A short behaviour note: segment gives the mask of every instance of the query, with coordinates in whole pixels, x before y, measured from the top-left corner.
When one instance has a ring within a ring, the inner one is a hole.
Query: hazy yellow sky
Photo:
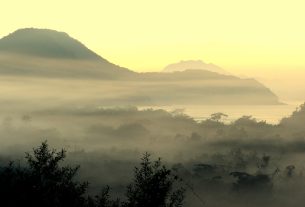
[[[48,28],[66,32],[77,39],[102,56],[114,63],[139,71],[159,71],[166,65],[180,60],[199,59],[219,65],[231,72],[239,74],[251,74],[278,71],[305,70],[305,0],[154,0],[148,1],[142,0],[24,0],[1,0],[0,24],[0,32],[1,37],[19,28],[31,27]]]

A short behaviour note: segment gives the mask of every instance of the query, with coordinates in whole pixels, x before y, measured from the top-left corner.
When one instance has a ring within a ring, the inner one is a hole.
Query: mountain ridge
[[[48,29],[25,28],[23,29],[19,29],[14,32],[9,34],[1,39],[0,50],[1,51],[38,56],[45,57],[55,58],[88,59],[97,59],[101,58],[105,61],[107,61],[86,47],[84,44],[68,35],[67,33],[63,32],[59,32],[54,30]]]
[[[84,44],[68,35],[67,33],[49,29],[26,28],[20,29],[0,39],[0,53],[4,56],[12,57],[10,62],[4,62],[8,60],[3,58],[1,60],[6,67],[1,66],[0,62],[0,72],[7,74],[14,73],[12,74],[17,75],[19,70],[19,75],[30,74],[37,76],[45,76],[47,71],[42,69],[48,68],[50,62],[57,62],[61,70],[58,70],[58,75],[64,75],[74,77],[73,71],[65,71],[66,67],[70,67],[65,63],[70,62],[75,68],[75,72],[79,72],[81,76],[87,77],[86,72],[91,77],[100,76],[104,75],[105,78],[115,78],[115,76],[119,76],[119,73],[126,75],[133,73],[133,72],[126,68],[121,67],[110,62],[97,54],[85,46]],[[15,67],[15,72],[12,68],[8,68],[15,59],[19,60],[20,66]],[[56,76],[56,68],[53,68],[53,70],[49,69],[50,77]],[[88,61],[97,64],[90,64],[93,66],[86,69]],[[41,64],[36,70],[37,63],[32,64],[33,61]],[[78,67],[83,67],[83,72],[81,69],[77,70]],[[95,69],[99,66],[99,70]]]
[[[200,60],[182,60],[179,62],[170,64],[165,67],[162,71],[163,72],[168,72],[166,73],[175,72],[181,71],[180,72],[187,70],[204,70],[214,72],[225,75],[231,75],[231,74],[220,67],[212,63],[205,63],[204,61]]]
[[[199,104],[218,104],[222,103],[237,104],[279,104],[278,98],[272,91],[256,80],[244,79],[234,76],[201,69],[193,70],[179,71],[167,73],[161,72],[138,73],[110,62],[89,49],[79,41],[62,32],[58,32],[54,30],[29,28],[18,30],[5,37],[0,40],[0,74],[9,76],[47,78],[73,79],[77,80],[88,79],[93,79],[100,80],[102,85],[106,81],[114,81],[112,85],[120,88],[125,85],[120,91],[127,97],[118,99],[117,103],[121,104],[123,99],[129,101],[127,104],[171,104],[175,103],[180,104],[189,103],[190,100]],[[110,91],[105,96],[112,96],[116,91]]]

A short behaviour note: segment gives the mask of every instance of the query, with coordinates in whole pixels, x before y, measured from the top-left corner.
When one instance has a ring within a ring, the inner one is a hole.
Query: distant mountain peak
[[[182,60],[179,62],[167,65],[163,70],[163,72],[172,72],[190,70],[194,70],[192,69],[199,70],[204,70],[214,72],[221,74],[230,75],[228,72],[216,65],[211,63],[205,63],[204,61],[200,60]]]
[[[56,58],[79,59],[103,59],[92,51],[87,48],[87,47],[77,40],[71,37],[66,33],[48,29],[26,28],[24,29],[20,29],[0,39],[0,51],[5,52],[19,54],[24,54],[28,55],[44,57],[49,58]]]

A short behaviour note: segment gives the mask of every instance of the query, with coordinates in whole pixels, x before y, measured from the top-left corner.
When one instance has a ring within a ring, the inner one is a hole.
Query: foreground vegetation
[[[8,166],[1,167],[0,174],[0,184],[1,206],[10,207],[21,206],[42,207],[121,207],[178,207],[182,206],[184,195],[184,188],[175,186],[178,182],[178,178],[172,171],[168,169],[162,164],[160,159],[154,162],[150,162],[150,155],[146,153],[143,157],[140,166],[135,168],[133,182],[127,186],[126,193],[126,197],[123,202],[118,199],[112,200],[109,195],[110,189],[108,186],[102,189],[100,194],[95,196],[87,195],[88,182],[80,182],[75,179],[79,167],[61,166],[61,162],[65,159],[66,153],[64,150],[58,151],[49,149],[48,145],[45,141],[42,145],[34,150],[33,154],[26,153],[26,165],[23,166],[10,162]]]

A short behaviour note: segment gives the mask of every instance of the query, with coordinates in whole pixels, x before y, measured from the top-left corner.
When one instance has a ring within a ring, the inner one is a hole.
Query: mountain
[[[0,67],[1,83],[5,82],[17,92],[19,97],[30,92],[24,88],[36,91],[39,96],[34,98],[37,100],[49,94],[53,94],[52,100],[67,99],[71,97],[79,97],[82,103],[87,96],[89,103],[97,101],[102,104],[115,105],[162,105],[197,104],[279,104],[278,97],[269,89],[254,79],[242,79],[229,74],[217,66],[199,61],[184,61],[169,66],[164,70],[168,73],[161,72],[149,73],[137,73],[114,64],[96,54],[81,43],[65,33],[46,29],[35,29],[31,28],[18,30],[0,40]],[[6,93],[14,97],[11,90]],[[15,82],[10,82],[12,77]],[[29,96],[29,101],[34,99]],[[9,88],[6,84],[4,88]],[[18,85],[19,82],[24,84]],[[52,85],[53,81],[56,86]]]
[[[90,50],[77,40],[72,38],[67,34],[63,32],[58,32],[53,30],[45,29],[40,29],[28,28],[18,30],[7,36],[1,39],[0,44],[0,51],[4,52],[8,52],[18,54],[23,54],[41,57],[51,58],[84,59],[90,59],[94,60],[101,59],[98,55]]]
[[[11,34],[1,39],[0,44],[0,51],[5,52],[3,51],[18,54],[24,54],[34,56],[52,58],[59,58],[82,59],[89,59],[96,60],[102,58],[90,50],[80,42],[74,39],[67,34],[63,32],[58,32],[53,30],[45,29],[38,29],[30,28],[28,29],[22,29],[18,30]]]
[[[182,61],[184,60],[180,61],[180,62],[167,65],[163,70],[163,72],[171,72],[184,71],[189,69],[204,70],[217,73],[226,75],[230,75],[228,72],[218,66],[211,63],[206,63],[201,60],[190,60]]]
[[[116,78],[122,75],[127,76],[133,73],[133,72],[125,68],[123,68],[111,63],[98,55],[89,49],[79,41],[71,37],[66,33],[48,29],[43,29],[28,28],[24,29],[20,29],[0,39],[0,73],[8,75],[35,76],[62,77],[85,77],[111,79]]]

